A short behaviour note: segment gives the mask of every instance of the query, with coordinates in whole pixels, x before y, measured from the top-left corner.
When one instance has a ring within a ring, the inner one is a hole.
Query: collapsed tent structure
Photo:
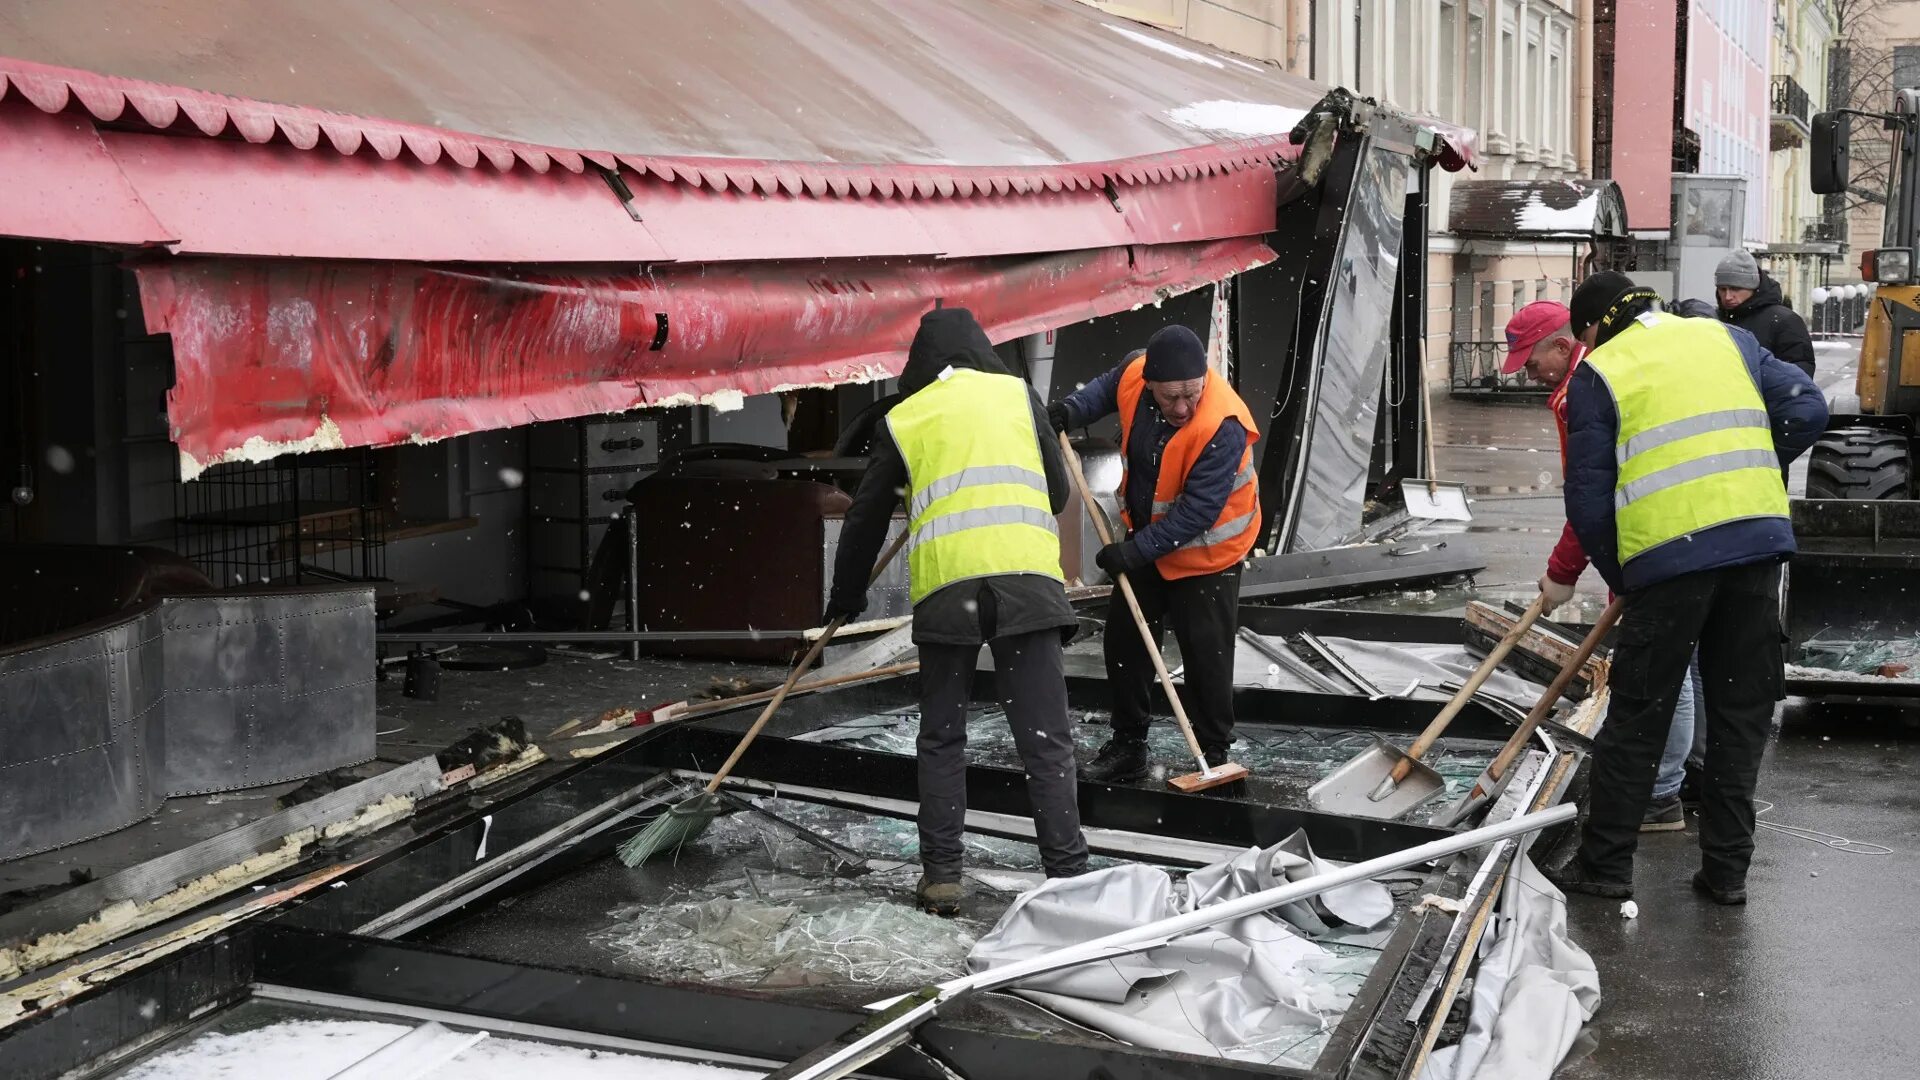
[[[0,817],[33,825],[0,842],[0,871],[32,895],[0,916],[0,1051],[13,1075],[165,1075],[213,1052],[247,1063],[334,1051],[465,1055],[479,1030],[501,1038],[473,1067],[508,1068],[565,1050],[762,1071],[844,1031],[872,997],[952,974],[1031,878],[1019,777],[983,738],[968,781],[982,902],[971,928],[919,923],[896,900],[912,868],[911,665],[853,658],[857,687],[798,698],[726,789],[740,813],[679,861],[630,873],[608,858],[615,841],[723,755],[745,720],[737,700],[683,722],[623,727],[715,668],[648,668],[641,653],[784,661],[818,613],[850,489],[920,314],[939,305],[971,308],[1013,370],[1053,397],[1105,370],[1160,325],[1190,325],[1261,422],[1261,552],[1247,570],[1247,600],[1296,601],[1473,572],[1469,548],[1386,544],[1402,479],[1421,474],[1424,223],[1431,170],[1471,166],[1474,137],[1065,0],[797,5],[761,0],[548,9],[524,4],[300,5],[273,0],[170,12],[91,3],[0,6],[0,261],[15,332],[0,347],[13,400],[0,432],[17,483],[0,523],[13,564],[37,569],[0,595]],[[1301,1005],[1227,1055],[1187,1042],[1088,1037],[1063,1004],[977,1000],[877,1066],[887,1076],[1403,1075],[1435,1045],[1521,846],[1509,841],[1370,891],[1375,924],[1325,911],[1297,922]],[[1402,851],[1460,828],[1314,812],[1303,794],[1357,739],[1418,728],[1431,708],[1351,673],[1453,673],[1462,629],[1249,606],[1250,631],[1359,638],[1337,671],[1248,656],[1243,715],[1262,775],[1232,798],[1091,786],[1081,792],[1098,854],[1175,876],[1214,863],[1224,884]],[[1510,819],[1565,795],[1581,750],[1540,735],[1487,818]],[[1505,711],[1475,704],[1435,760],[1469,783],[1510,729]],[[1063,567],[1084,600],[1103,595],[1075,509],[1062,523]],[[1117,474],[1110,422],[1082,443],[1095,480]],[[327,773],[286,805],[228,792]],[[125,828],[159,811],[168,849],[154,857]],[[1094,683],[1073,685],[1089,737],[1101,731]],[[99,880],[67,883],[54,858],[85,860]],[[1365,641],[1439,646],[1382,660]],[[904,590],[882,581],[887,616],[904,613]],[[1568,722],[1592,725],[1598,692]]]

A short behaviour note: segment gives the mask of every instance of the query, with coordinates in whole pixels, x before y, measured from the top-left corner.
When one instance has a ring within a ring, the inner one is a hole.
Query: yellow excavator
[[[1856,410],[1832,412],[1827,431],[1810,453],[1805,498],[1792,503],[1799,554],[1790,565],[1786,603],[1790,687],[1801,694],[1920,694],[1920,508],[1913,480],[1913,453],[1920,406],[1920,280],[1915,273],[1916,235],[1920,230],[1920,89],[1897,90],[1889,113],[1837,110],[1816,115],[1811,124],[1811,189],[1817,195],[1849,192],[1849,133],[1854,119],[1876,122],[1892,135],[1885,223],[1881,246],[1860,253],[1861,276],[1873,290],[1858,363]]]

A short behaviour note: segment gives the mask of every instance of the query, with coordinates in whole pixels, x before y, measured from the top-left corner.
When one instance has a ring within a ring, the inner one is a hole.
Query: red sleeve
[[[1570,586],[1575,585],[1583,572],[1589,564],[1589,560],[1570,523],[1563,526],[1563,532],[1549,559],[1546,576],[1557,583]]]

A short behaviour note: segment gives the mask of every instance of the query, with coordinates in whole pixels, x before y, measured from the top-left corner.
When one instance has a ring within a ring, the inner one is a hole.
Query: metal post
[[[639,595],[638,574],[640,560],[636,508],[630,503],[624,516],[626,520],[626,628],[633,633],[639,631],[638,614]],[[641,643],[636,639],[628,645],[628,660],[637,662],[641,656]]]

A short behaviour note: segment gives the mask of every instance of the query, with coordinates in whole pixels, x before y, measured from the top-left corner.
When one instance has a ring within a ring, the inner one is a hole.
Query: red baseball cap
[[[1504,328],[1508,352],[1501,369],[1503,374],[1515,374],[1524,367],[1534,347],[1558,330],[1570,324],[1570,313],[1567,307],[1555,301],[1536,301],[1519,309]]]

